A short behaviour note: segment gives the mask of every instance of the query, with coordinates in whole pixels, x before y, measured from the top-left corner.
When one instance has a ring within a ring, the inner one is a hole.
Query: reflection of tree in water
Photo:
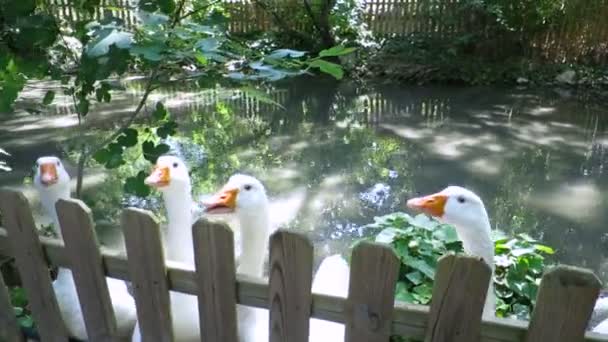
[[[491,207],[489,208],[494,214],[494,227],[505,231],[509,233],[516,233],[525,232],[535,236],[539,234],[538,228],[542,226],[538,216],[532,211],[527,203],[535,189],[535,184],[538,184],[545,180],[549,166],[549,153],[539,149],[530,149],[504,165],[501,171],[501,176],[502,180],[498,185],[497,192]]]

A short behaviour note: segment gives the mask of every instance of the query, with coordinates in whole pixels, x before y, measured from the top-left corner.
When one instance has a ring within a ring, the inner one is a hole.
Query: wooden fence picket
[[[473,342],[479,340],[482,314],[492,272],[490,268],[483,260],[474,257],[447,255],[439,260],[433,287],[433,299],[431,306],[429,320],[426,332],[425,342]]]
[[[234,241],[232,231],[224,224],[210,222],[204,219],[200,219],[193,225],[193,236],[197,283],[199,288],[198,299],[201,336],[202,341],[215,341],[234,342],[238,340],[237,333],[236,294],[236,272],[234,252]]]
[[[313,248],[311,242],[304,236],[294,232],[279,230],[270,237],[270,260],[269,264],[270,270],[269,275],[270,279],[269,292],[270,320],[270,342],[307,342],[309,335],[309,327],[312,299],[311,291],[312,283],[313,257]]]
[[[390,247],[366,242],[362,242],[355,247],[352,253],[350,275],[349,292],[345,308],[345,321],[346,325],[345,338],[346,342],[387,342],[390,336],[394,305],[395,289],[400,262]]]
[[[82,311],[88,338],[92,341],[111,341],[116,340],[117,326],[103,267],[98,241],[94,228],[90,210],[82,201],[74,199],[60,200],[56,203],[56,208],[65,246],[65,250],[71,262],[71,272],[73,277]]]
[[[540,286],[535,307],[526,338],[525,342],[537,342],[546,341],[559,342],[582,341],[585,334],[585,330],[601,288],[601,282],[591,271],[569,266],[559,266],[544,274]]]
[[[123,210],[122,224],[127,254],[127,260],[137,309],[138,323],[143,341],[151,341],[170,342],[174,340],[170,305],[169,288],[165,263],[164,251],[159,224],[151,213],[147,211],[133,208]]]
[[[45,341],[59,342],[68,341],[68,335],[57,302],[52,286],[48,266],[45,260],[30,207],[28,201],[22,193],[10,190],[0,190],[0,207],[3,217],[3,222],[8,231],[11,243],[11,251],[15,259],[25,289],[28,295],[29,304],[41,338]]]

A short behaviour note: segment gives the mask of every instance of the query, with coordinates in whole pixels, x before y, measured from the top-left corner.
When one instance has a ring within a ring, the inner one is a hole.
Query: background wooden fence
[[[603,64],[608,63],[608,0],[593,0],[592,4],[587,0],[565,0],[564,5],[564,15],[552,22],[544,29],[529,37],[525,47],[527,56],[558,63],[577,62]],[[463,0],[361,0],[362,18],[371,32],[378,37],[401,37],[413,34],[420,34],[441,38],[448,38],[458,34],[484,32],[486,24],[463,7]],[[255,1],[249,0],[223,0],[229,17],[229,30],[233,33],[264,32],[277,27],[272,15]],[[72,4],[72,0],[44,0],[51,4],[50,8],[66,20],[72,22],[88,18],[100,19],[107,13],[120,18],[130,27],[138,22],[134,10],[136,3],[128,0],[101,0],[101,6],[93,15],[76,10]],[[284,21],[291,29],[311,31],[312,23],[303,15],[294,15],[294,13],[304,13],[301,0],[263,0],[264,6],[285,17]],[[491,48],[500,51],[500,44]]]
[[[161,233],[158,223],[148,211],[127,208],[123,213],[123,226],[128,256],[100,253],[89,209],[79,200],[59,200],[57,207],[64,236],[69,237],[64,245],[59,241],[38,236],[28,201],[21,193],[2,189],[0,193],[0,208],[6,228],[0,235],[0,251],[15,257],[42,341],[67,341],[67,335],[61,320],[46,261],[72,269],[91,342],[115,340],[116,326],[104,275],[132,281],[139,320],[144,336],[167,336],[167,340],[172,340],[172,327],[168,319],[169,289],[198,296],[202,335],[205,341],[237,341],[236,303],[269,309],[270,341],[308,342],[309,316],[344,323],[347,341],[388,341],[391,333],[429,342],[437,341],[608,341],[608,336],[585,334],[585,328],[600,289],[600,281],[589,271],[563,266],[547,272],[542,280],[534,313],[529,328],[525,322],[503,319],[481,320],[486,291],[491,274],[489,267],[477,258],[449,255],[440,259],[433,289],[433,301],[431,307],[394,303],[394,292],[399,269],[399,260],[388,246],[361,242],[352,252],[348,299],[311,294],[313,246],[308,239],[295,232],[279,231],[270,236],[269,283],[253,279],[242,280],[235,272],[232,231],[224,225],[201,220],[193,225],[196,271],[167,266],[163,261]],[[6,287],[0,278],[0,338],[9,341],[23,341],[9,300]]]

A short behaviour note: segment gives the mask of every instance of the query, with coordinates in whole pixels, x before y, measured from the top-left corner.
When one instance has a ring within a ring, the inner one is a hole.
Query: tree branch
[[[300,39],[306,41],[310,45],[314,44],[314,39],[300,32],[289,27],[287,23],[281,17],[277,12],[269,8],[269,6],[261,0],[252,0],[253,4],[254,3],[268,13],[273,17],[276,24],[283,30],[293,35],[298,37]]]
[[[129,117],[114,133],[91,149],[86,149],[86,145],[83,144],[80,156],[78,162],[78,167],[76,193],[77,198],[80,198],[82,190],[84,167],[88,158],[113,141],[127,128],[131,126],[145,105],[150,94],[155,90],[154,83],[160,69],[160,64],[158,64],[151,72],[146,85],[144,93],[135,110],[131,113]],[[181,0],[174,14],[174,18],[170,26],[171,30],[182,20],[180,15],[184,7],[186,0]]]
[[[184,19],[208,8],[216,4],[221,3],[222,0],[217,0],[206,5],[190,11],[185,14],[179,18],[180,21]]]

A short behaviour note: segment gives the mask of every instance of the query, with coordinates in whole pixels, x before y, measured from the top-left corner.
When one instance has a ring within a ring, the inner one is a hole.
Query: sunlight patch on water
[[[550,212],[554,215],[581,222],[592,222],[600,215],[604,204],[602,194],[598,186],[592,182],[582,182],[574,184],[564,184],[553,190],[542,193],[538,193],[532,194],[531,198],[528,200],[528,204]]]

